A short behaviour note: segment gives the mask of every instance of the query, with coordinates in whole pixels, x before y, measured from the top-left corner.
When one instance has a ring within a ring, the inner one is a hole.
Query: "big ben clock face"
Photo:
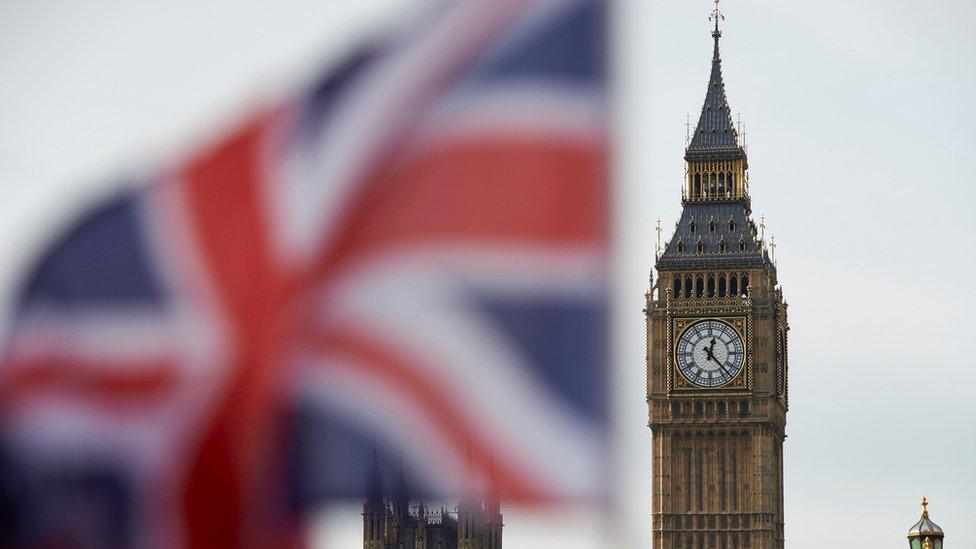
[[[694,322],[683,331],[676,346],[675,361],[680,371],[689,382],[700,387],[719,387],[732,381],[742,369],[745,357],[744,346],[740,334],[729,324],[723,321],[711,319]]]

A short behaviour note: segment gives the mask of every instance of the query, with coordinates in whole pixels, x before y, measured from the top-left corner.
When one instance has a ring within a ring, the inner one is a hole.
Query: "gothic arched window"
[[[718,289],[718,293],[719,297],[725,297],[727,293],[727,281],[726,276],[724,273],[719,276]]]

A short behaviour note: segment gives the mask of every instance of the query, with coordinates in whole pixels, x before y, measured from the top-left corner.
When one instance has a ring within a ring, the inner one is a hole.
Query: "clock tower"
[[[764,238],[764,226],[752,221],[747,154],[733,122],[725,91],[719,46],[721,14],[716,1],[713,54],[707,91],[698,123],[685,151],[686,170],[682,194],[683,210],[674,233],[659,252],[646,303],[647,327],[647,397],[652,438],[652,520],[653,548],[678,548],[767,549],[784,547],[783,450],[788,403],[787,380],[787,307]]]

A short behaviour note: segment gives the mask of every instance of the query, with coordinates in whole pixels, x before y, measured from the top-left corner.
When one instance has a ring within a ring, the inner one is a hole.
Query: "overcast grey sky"
[[[946,530],[949,548],[975,547],[976,429],[972,396],[976,382],[976,341],[966,317],[976,307],[973,216],[976,110],[973,106],[976,5],[968,1],[834,0],[802,3],[765,0],[727,0],[723,45],[724,73],[730,100],[747,125],[754,210],[776,236],[779,273],[791,309],[790,408],[786,453],[787,538],[791,549],[811,549],[841,539],[853,547],[899,547],[918,513],[917,499],[928,495],[933,518]],[[184,151],[260,100],[273,96],[342,54],[358,38],[393,22],[418,6],[418,0],[286,0],[261,5],[228,0],[151,3],[93,0],[83,3],[9,0],[0,5],[0,306],[6,303],[25,262],[70,213],[114,186],[114,175]],[[616,330],[621,517],[613,547],[649,546],[649,438],[644,401],[642,296],[652,262],[657,218],[670,230],[679,213],[685,114],[696,117],[705,93],[711,49],[707,0],[621,0],[617,15],[618,132]],[[556,521],[507,509],[507,547],[591,547],[604,533],[584,514]],[[336,548],[357,545],[361,529],[356,509],[335,515],[318,532]]]

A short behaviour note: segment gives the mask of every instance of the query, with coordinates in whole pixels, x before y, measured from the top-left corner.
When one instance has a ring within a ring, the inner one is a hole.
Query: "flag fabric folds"
[[[362,48],[303,94],[254,114],[218,143],[134,185],[85,215],[44,254],[24,286],[5,341],[0,369],[0,487],[0,542],[13,546],[170,547],[288,546],[296,542],[300,517],[320,501],[362,498],[374,460],[405,473],[416,493],[449,498],[490,485],[505,501],[528,504],[599,501],[606,497],[608,431],[606,331],[607,207],[604,4],[594,0],[486,0],[448,4],[390,40]]]

